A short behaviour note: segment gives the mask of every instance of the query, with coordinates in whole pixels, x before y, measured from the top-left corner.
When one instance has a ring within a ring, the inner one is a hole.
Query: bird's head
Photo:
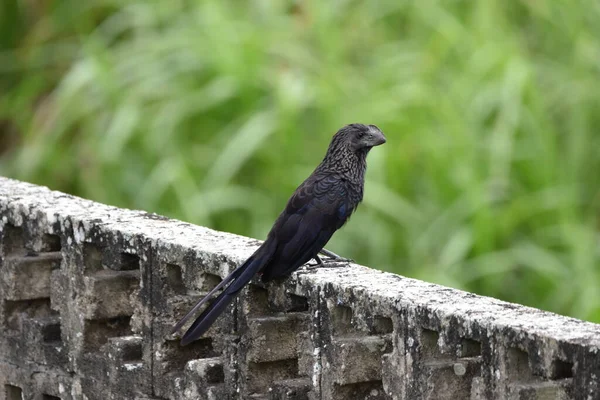
[[[332,145],[341,145],[343,144],[350,147],[355,152],[368,151],[373,147],[386,143],[386,139],[382,131],[376,125],[353,124],[349,124],[340,129],[334,136],[332,140]]]

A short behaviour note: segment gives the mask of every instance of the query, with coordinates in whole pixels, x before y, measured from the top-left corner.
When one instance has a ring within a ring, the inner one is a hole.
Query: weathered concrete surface
[[[256,248],[258,241],[140,212],[118,209],[13,180],[0,179],[0,400],[29,399],[368,399],[520,399],[600,399],[600,326],[534,309],[369,269],[358,265],[298,272],[285,282],[265,287],[256,281],[201,340],[183,349],[169,333],[171,326],[196,301]]]

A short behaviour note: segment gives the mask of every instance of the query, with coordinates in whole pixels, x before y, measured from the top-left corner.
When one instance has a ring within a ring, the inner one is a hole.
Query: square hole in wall
[[[137,342],[128,343],[128,345],[124,346],[122,350],[122,358],[123,362],[128,363],[142,361],[143,355],[143,346],[141,341]]]
[[[476,357],[481,355],[481,343],[477,341],[470,339],[462,339],[460,346],[460,356],[465,358],[470,357]]]
[[[43,238],[42,239],[42,251],[45,252],[60,252],[62,247],[61,245],[61,241],[60,236],[52,234],[44,234]]]
[[[245,309],[250,317],[259,316],[269,315],[271,312],[268,301],[268,290],[259,286],[250,284],[248,288],[245,305]]]
[[[333,328],[333,334],[341,336],[346,335],[354,331],[352,324],[353,311],[351,307],[340,305],[335,305],[331,311],[331,317]]]
[[[421,348],[421,357],[426,359],[437,358],[441,357],[438,345],[439,336],[439,332],[432,330],[423,328],[421,332],[420,342]]]
[[[121,253],[120,256],[120,265],[118,269],[121,270],[136,270],[140,269],[140,260],[138,256],[134,254],[126,253]]]
[[[2,250],[5,256],[24,254],[27,252],[25,248],[25,241],[24,232],[21,227],[16,227],[10,224],[5,225],[1,234],[2,244]]]
[[[199,278],[200,278],[200,285],[199,289],[203,291],[208,292],[214,288],[216,286],[222,281],[222,278],[218,275],[213,274],[209,273],[202,273]]]
[[[5,321],[3,321],[5,326],[12,330],[16,330],[20,328],[21,320],[24,318],[47,318],[57,313],[51,309],[50,298],[42,298],[40,299],[17,301],[5,301],[4,306],[4,315]]]
[[[248,389],[250,392],[263,393],[267,393],[274,381],[296,378],[298,374],[298,359],[288,359],[286,360],[282,360],[258,363],[252,362],[249,364],[248,383]]]
[[[532,379],[533,375],[531,369],[529,365],[529,358],[528,353],[517,348],[509,348],[507,354],[507,359],[508,363],[507,368],[508,374],[510,379],[514,381],[528,381]]]
[[[6,384],[5,387],[5,394],[6,400],[21,400],[23,399],[23,395],[22,390],[20,387],[12,385]]]
[[[43,340],[45,343],[49,343],[60,342],[61,340],[61,327],[59,323],[55,324],[52,324],[44,326],[42,330],[42,334]]]
[[[206,372],[206,379],[208,384],[216,384],[223,383],[225,380],[223,366],[222,364],[215,364],[217,363],[210,365],[207,371]]]
[[[573,368],[574,370],[574,364],[569,362],[564,361],[559,359],[555,359],[552,364],[552,368],[551,379],[556,380],[571,378],[574,376]]]
[[[84,243],[83,248],[83,254],[84,272],[87,274],[91,274],[103,270],[102,259],[102,253],[103,249],[91,243]]]
[[[126,336],[131,335],[130,318],[132,317],[125,316],[107,319],[93,320],[87,320],[84,329],[84,340],[86,349],[97,350],[108,341],[108,338],[113,337]]]
[[[305,297],[292,294],[289,294],[289,297],[290,301],[286,311],[291,312],[305,312],[309,310],[308,299]]]
[[[167,263],[165,266],[167,286],[175,293],[178,294],[185,294],[187,290],[183,281],[182,270],[180,266],[175,264]]]
[[[175,371],[179,371],[183,369],[188,361],[199,359],[216,357],[220,354],[214,350],[212,338],[208,337],[201,337],[200,339],[196,340],[184,347],[181,346],[178,341],[170,340],[165,341],[160,350],[163,355],[162,359],[164,360],[163,365],[167,372]]]
[[[393,332],[393,323],[391,318],[378,315],[373,317],[373,321],[371,329],[371,333],[379,335],[388,334]]]

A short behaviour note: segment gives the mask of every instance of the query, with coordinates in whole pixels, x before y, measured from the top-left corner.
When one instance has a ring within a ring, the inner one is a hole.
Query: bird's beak
[[[368,145],[372,147],[380,145],[386,143],[386,139],[384,135],[381,131],[377,130],[378,131],[372,131],[367,140],[368,140]]]

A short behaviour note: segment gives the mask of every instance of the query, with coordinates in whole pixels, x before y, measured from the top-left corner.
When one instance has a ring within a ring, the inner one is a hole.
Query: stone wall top
[[[106,399],[194,399],[198,398],[307,399],[600,399],[600,325],[367,268],[359,265],[311,270],[301,269],[284,282],[265,285],[255,280],[204,338],[187,347],[180,347],[176,338],[169,335],[170,328],[197,299],[253,252],[260,241],[197,226],[141,211],[119,209],[33,185],[0,177],[0,314],[1,322],[0,357],[0,400],[17,398]]]

